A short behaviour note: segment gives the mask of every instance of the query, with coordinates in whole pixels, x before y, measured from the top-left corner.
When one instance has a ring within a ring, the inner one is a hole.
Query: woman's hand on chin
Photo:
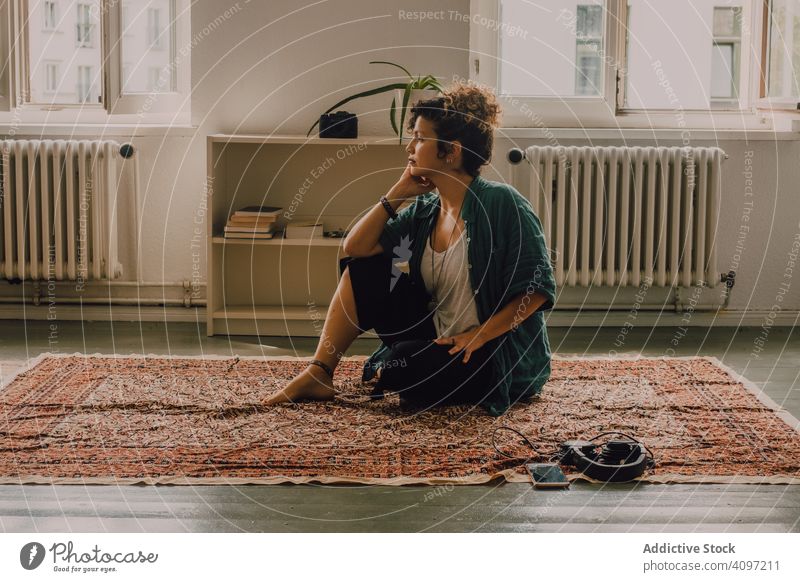
[[[432,191],[435,187],[432,181],[426,177],[422,176],[416,176],[411,173],[411,163],[408,163],[402,175],[396,184],[394,190],[399,192],[399,198],[405,199],[409,198],[413,198],[422,194]]]

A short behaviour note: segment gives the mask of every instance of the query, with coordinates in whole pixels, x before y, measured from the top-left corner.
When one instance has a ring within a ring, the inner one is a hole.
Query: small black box
[[[355,114],[343,111],[339,111],[329,114],[321,115],[319,125],[319,138],[356,138],[358,134],[357,116]]]

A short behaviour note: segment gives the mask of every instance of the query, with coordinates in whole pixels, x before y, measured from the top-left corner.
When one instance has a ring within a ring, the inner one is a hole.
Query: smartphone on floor
[[[567,488],[570,484],[565,475],[558,464],[550,463],[533,463],[525,465],[528,471],[536,488]]]

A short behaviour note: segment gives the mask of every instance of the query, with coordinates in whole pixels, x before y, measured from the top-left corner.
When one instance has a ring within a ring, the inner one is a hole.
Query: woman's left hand
[[[452,355],[464,349],[465,355],[463,363],[467,363],[472,353],[482,347],[487,341],[481,333],[479,327],[473,327],[459,334],[447,337],[436,338],[434,342],[440,345],[450,345],[454,346],[447,352]]]

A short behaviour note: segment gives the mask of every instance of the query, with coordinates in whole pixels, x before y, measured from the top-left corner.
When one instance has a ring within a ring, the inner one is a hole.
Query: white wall
[[[238,5],[238,12],[200,40],[192,54],[192,118],[197,128],[190,137],[137,138],[142,164],[144,224],[143,279],[150,281],[192,279],[193,267],[192,237],[195,217],[202,215],[206,135],[219,132],[303,134],[323,110],[344,96],[377,85],[380,78],[395,75],[391,68],[366,64],[370,60],[395,60],[416,72],[432,73],[443,79],[467,76],[468,23],[459,19],[419,22],[398,19],[398,3],[387,1],[330,1],[305,9],[309,2],[198,0],[192,7],[193,35],[197,35],[229,7]],[[745,152],[752,151],[754,206],[731,305],[731,309],[768,309],[773,305],[781,282],[791,283],[789,295],[781,305],[783,310],[800,309],[800,268],[795,268],[793,279],[783,277],[793,238],[800,230],[800,208],[797,186],[800,181],[800,147],[796,141],[742,141],[694,142],[698,145],[720,145],[731,157],[724,163],[723,194],[718,250],[719,271],[727,271],[734,256],[744,199]],[[358,112],[360,134],[390,134],[386,110],[390,100],[384,95],[347,104],[347,110]],[[490,180],[509,175],[505,155],[512,142],[499,138],[495,149],[496,168],[484,172]],[[469,14],[469,0],[437,1],[434,9]],[[402,3],[402,10],[431,10],[432,3]],[[680,145],[680,142],[658,141],[664,145]],[[533,142],[515,140],[520,146]]]

